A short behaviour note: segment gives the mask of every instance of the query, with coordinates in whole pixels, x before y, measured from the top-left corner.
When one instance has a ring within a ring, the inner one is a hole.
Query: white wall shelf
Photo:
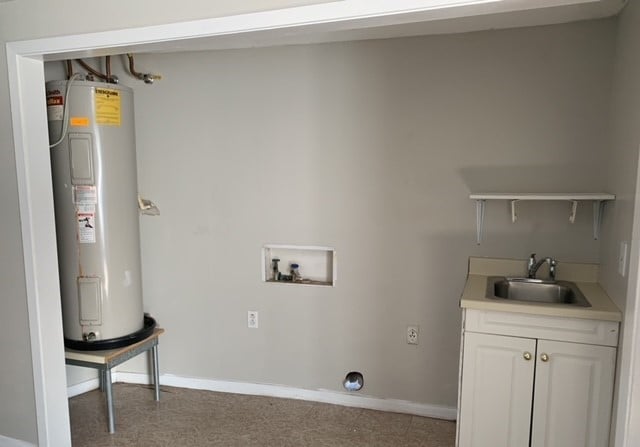
[[[334,286],[337,274],[336,252],[334,248],[322,246],[307,246],[269,244],[262,248],[262,280],[269,283],[279,284],[300,285]],[[279,280],[273,277],[273,258],[279,259],[279,271],[284,275],[290,275],[290,266],[294,263],[299,265],[299,271],[301,278],[297,280]]]
[[[599,237],[601,220],[605,202],[611,200],[615,200],[615,195],[606,193],[476,193],[470,195],[470,199],[476,200],[476,223],[477,237],[476,239],[478,246],[481,242],[483,229],[484,213],[486,200],[509,200],[511,203],[511,218],[513,223],[517,222],[516,203],[519,201],[567,201],[571,203],[571,207],[569,217],[569,222],[574,223],[578,204],[581,201],[593,201],[593,236],[596,241]]]

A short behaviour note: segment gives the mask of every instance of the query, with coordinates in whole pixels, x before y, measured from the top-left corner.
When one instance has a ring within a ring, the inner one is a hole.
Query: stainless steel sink
[[[561,304],[585,307],[591,307],[591,305],[574,283],[566,281],[549,281],[526,278],[511,278],[499,276],[488,277],[486,298],[499,299],[556,304]]]

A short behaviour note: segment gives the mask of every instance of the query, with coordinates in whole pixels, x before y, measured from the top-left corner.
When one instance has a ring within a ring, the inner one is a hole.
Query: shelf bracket
[[[571,203],[571,209],[569,218],[569,222],[573,224],[574,223],[575,223],[576,214],[577,210],[578,202],[577,200],[572,200]]]
[[[594,240],[598,240],[600,233],[601,221],[604,208],[605,202],[604,200],[593,200],[593,234]]]
[[[520,199],[514,199],[516,200],[511,200],[511,217],[512,223],[515,223],[517,221],[516,204],[519,200]]]
[[[485,206],[486,200],[476,200],[476,231],[477,229],[476,241],[477,245],[480,245],[482,237]]]

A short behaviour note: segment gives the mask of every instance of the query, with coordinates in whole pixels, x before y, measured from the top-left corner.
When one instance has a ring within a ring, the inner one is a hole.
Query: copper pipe
[[[133,76],[139,79],[144,79],[144,74],[136,71],[134,65],[134,58],[132,54],[131,53],[127,53],[126,55],[128,59],[129,63],[129,70],[132,76]]]
[[[107,56],[105,57],[106,73],[107,81],[110,82],[111,82],[112,78],[111,69],[111,56]]]
[[[109,80],[106,75],[103,74],[94,69],[87,64],[81,59],[76,59],[76,63],[77,62],[90,73],[106,81],[108,81]]]

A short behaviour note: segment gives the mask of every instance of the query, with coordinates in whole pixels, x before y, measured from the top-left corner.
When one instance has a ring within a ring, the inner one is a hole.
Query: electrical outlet
[[[618,259],[618,272],[622,277],[626,276],[627,265],[628,247],[628,242],[623,241],[620,243],[620,247]]]
[[[412,344],[417,345],[419,341],[419,326],[415,326],[409,325],[407,328],[406,336],[408,344]]]
[[[248,328],[258,328],[258,311],[248,311]]]

